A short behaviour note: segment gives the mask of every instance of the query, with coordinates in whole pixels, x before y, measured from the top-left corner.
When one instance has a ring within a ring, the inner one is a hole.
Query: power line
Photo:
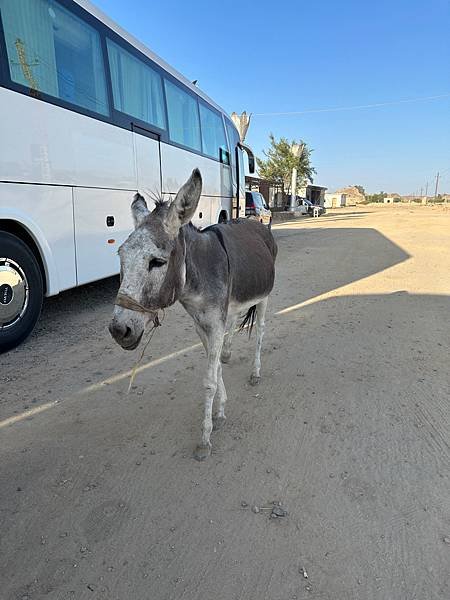
[[[449,171],[450,171],[450,167],[442,171],[440,171],[440,174],[441,176]]]
[[[314,109],[310,109],[302,111],[280,112],[258,113],[253,113],[253,117],[262,116],[280,116],[299,115],[315,113],[346,111],[371,108],[375,108],[398,105],[408,103],[413,103],[440,99],[445,98],[450,98],[450,93],[425,97],[405,99],[394,101],[375,103],[364,105],[357,105],[341,107],[328,108]]]

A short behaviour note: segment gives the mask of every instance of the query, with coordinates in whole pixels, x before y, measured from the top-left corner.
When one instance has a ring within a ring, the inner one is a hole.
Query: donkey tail
[[[239,332],[241,332],[247,327],[248,327],[249,333],[249,337],[251,336],[252,330],[255,323],[256,315],[256,305],[253,305],[253,306],[249,308],[243,320],[239,326]]]

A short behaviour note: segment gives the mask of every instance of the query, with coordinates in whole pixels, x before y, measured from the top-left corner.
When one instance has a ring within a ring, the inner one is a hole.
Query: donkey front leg
[[[220,392],[224,392],[223,382],[221,378],[221,368],[219,374],[220,354],[222,349],[224,330],[224,326],[215,322],[214,326],[203,327],[198,325],[197,329],[207,352],[207,371],[204,380],[205,395],[204,406],[204,415],[202,427],[202,436],[201,441],[194,452],[194,456],[197,460],[201,461],[207,458],[211,452],[210,436],[213,428],[212,415],[212,408],[214,398],[218,389],[218,376],[220,373]],[[224,401],[221,402],[223,411]]]
[[[250,378],[250,382],[253,386],[259,384],[260,380],[261,356],[261,350],[265,327],[265,315],[268,301],[268,297],[267,297],[256,305],[256,350],[253,370]]]

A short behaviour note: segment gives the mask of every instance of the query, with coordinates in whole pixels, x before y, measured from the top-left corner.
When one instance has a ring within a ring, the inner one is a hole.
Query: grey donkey
[[[260,379],[261,361],[260,357],[268,298],[274,283],[277,247],[271,232],[258,222],[250,219],[238,219],[226,224],[217,224],[200,231],[190,223],[199,202],[202,186],[202,177],[196,168],[171,203],[160,201],[151,213],[142,195],[136,194],[131,206],[135,228],[120,248],[121,281],[113,316],[109,328],[111,335],[122,348],[132,350],[138,346],[142,338],[148,316],[138,308],[156,312],[179,301],[192,318],[207,355],[207,367],[204,379],[205,396],[201,439],[194,453],[196,460],[203,460],[211,454],[210,436],[213,429],[217,429],[225,422],[225,406],[227,395],[222,376],[222,362],[229,362],[231,355],[231,341],[239,320],[245,315],[240,327],[252,326],[256,319],[256,351],[250,382],[256,385]],[[217,408],[213,418],[213,400]]]

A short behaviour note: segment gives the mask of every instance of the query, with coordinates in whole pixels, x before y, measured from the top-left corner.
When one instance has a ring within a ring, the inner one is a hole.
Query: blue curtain
[[[107,42],[108,54],[111,71],[113,94],[115,109],[148,123],[153,124],[162,129],[166,128],[163,97],[162,92],[162,83],[160,75],[150,67],[108,39]]]
[[[5,35],[9,67],[12,80],[25,86],[57,96],[58,92],[55,51],[53,41],[53,25],[48,2],[43,0],[0,0],[0,7]]]

